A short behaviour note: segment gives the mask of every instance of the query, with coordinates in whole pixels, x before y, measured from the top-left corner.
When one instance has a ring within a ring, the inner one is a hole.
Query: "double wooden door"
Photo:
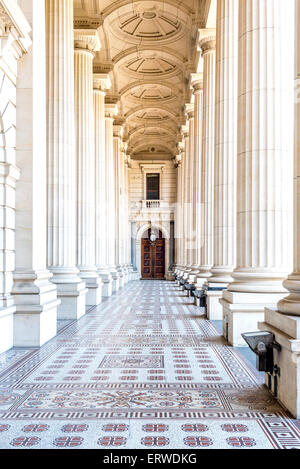
[[[164,279],[165,273],[165,240],[161,238],[152,246],[148,239],[142,239],[142,279]]]

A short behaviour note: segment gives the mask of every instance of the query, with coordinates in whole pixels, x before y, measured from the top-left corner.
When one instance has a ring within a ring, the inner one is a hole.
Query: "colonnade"
[[[197,233],[193,235],[200,252],[200,266],[196,253],[193,262],[198,268],[198,275],[191,275],[190,266],[181,254],[187,249],[186,240],[177,243],[178,262],[176,272],[180,278],[185,278],[206,296],[206,310],[209,319],[223,321],[224,335],[231,345],[246,346],[241,333],[260,330],[273,332],[275,340],[281,345],[283,351],[275,353],[279,372],[266,378],[270,389],[277,393],[282,403],[296,416],[300,417],[299,368],[300,343],[299,234],[299,101],[296,96],[295,126],[293,115],[294,94],[293,51],[296,43],[296,84],[299,83],[299,1],[221,0],[217,2],[217,29],[200,31],[198,40],[203,59],[203,82],[202,129],[196,119],[194,133],[202,134],[202,146],[193,148],[194,167],[202,167],[197,176],[201,199],[193,216]],[[293,243],[293,218],[294,222],[294,273],[285,280],[292,269]],[[179,193],[179,202],[184,192],[188,177],[182,181]],[[294,32],[294,10],[296,2],[296,38]],[[180,165],[187,166],[183,152]],[[177,208],[179,224],[182,216]],[[296,143],[294,152],[293,137],[294,131]],[[294,181],[294,204],[293,199],[293,177]],[[202,221],[197,226],[197,218]]]
[[[17,3],[1,0],[4,13],[1,18],[2,42],[1,67],[2,79],[1,100],[7,99],[7,105],[3,107],[1,116],[2,155],[0,164],[2,168],[1,195],[3,244],[1,250],[3,258],[1,275],[2,280],[0,320],[0,353],[14,346],[40,346],[57,334],[57,320],[74,320],[84,315],[88,307],[100,304],[103,298],[115,293],[132,278],[131,257],[131,236],[128,220],[128,180],[126,144],[123,140],[123,124],[118,119],[118,102],[108,102],[106,94],[110,87],[109,74],[95,73],[95,54],[102,48],[98,28],[74,28],[74,0],[21,0]],[[9,112],[10,122],[3,122],[8,105],[17,110]],[[15,133],[9,137],[8,129],[16,129]]]

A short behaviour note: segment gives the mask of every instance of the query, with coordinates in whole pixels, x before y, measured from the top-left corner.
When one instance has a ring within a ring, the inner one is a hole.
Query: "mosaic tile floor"
[[[58,336],[40,349],[14,349],[0,356],[0,448],[40,449],[59,448],[103,448],[162,448],[166,449],[199,448],[246,448],[300,448],[300,426],[287,415],[263,386],[262,378],[237,350],[227,346],[214,325],[201,316],[201,310],[190,303],[173,283],[148,281],[132,283],[77,322],[61,324]]]

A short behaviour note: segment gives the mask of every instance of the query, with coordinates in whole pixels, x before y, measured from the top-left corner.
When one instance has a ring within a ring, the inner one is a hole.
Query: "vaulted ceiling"
[[[95,57],[94,68],[97,73],[109,73],[112,85],[107,97],[108,100],[119,103],[119,114],[125,121],[125,136],[128,142],[128,151],[133,158],[172,158],[176,153],[176,145],[179,139],[180,126],[185,122],[184,106],[190,99],[190,74],[197,71],[199,56],[196,43],[198,29],[205,28],[208,19],[211,0],[74,0],[75,27],[90,28],[99,30],[102,47]]]

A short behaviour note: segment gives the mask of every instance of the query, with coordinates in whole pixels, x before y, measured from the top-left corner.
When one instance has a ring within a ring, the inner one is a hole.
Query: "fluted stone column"
[[[180,152],[180,197],[178,201],[178,209],[179,225],[178,236],[179,256],[179,260],[177,268],[177,274],[180,279],[183,275],[184,271],[184,210],[184,202],[185,184],[184,180],[185,174],[185,149],[184,136],[183,134],[185,127],[182,127],[182,141],[178,145]]]
[[[201,251],[199,272],[197,276],[197,289],[201,289],[203,285],[211,275],[210,270],[213,263],[213,197],[214,175],[214,156],[215,134],[215,80],[216,58],[215,49],[216,45],[215,36],[215,30],[203,30],[199,44],[202,51],[203,59],[203,120],[202,143],[201,166]]]
[[[128,195],[129,187],[129,158],[126,153],[127,151],[127,142],[123,140],[122,148],[123,158],[124,175],[123,188],[124,195],[123,196],[123,207],[124,215],[123,238],[124,247],[123,250],[123,254],[124,258],[123,263],[123,269],[125,277],[125,283],[127,284],[130,279],[130,269],[133,270],[133,266],[131,264],[131,226],[129,210],[129,193]]]
[[[192,217],[193,223],[192,227],[193,237],[193,248],[192,255],[193,261],[192,270],[189,276],[189,283],[195,283],[200,266],[201,242],[201,164],[202,142],[203,93],[203,74],[193,74],[192,79],[192,84],[195,98],[194,107],[194,113],[195,117],[194,122],[194,160],[193,183],[193,191],[192,206],[193,212]]]
[[[119,279],[119,287],[124,288],[125,282],[122,262],[121,255],[122,233],[122,228],[125,222],[123,218],[124,213],[122,210],[121,202],[122,172],[122,160],[121,149],[123,133],[123,129],[122,125],[119,125],[118,121],[114,121],[113,132],[114,158],[115,180],[115,219],[116,227],[115,232],[116,236],[115,245],[115,257],[116,269],[118,273]]]
[[[100,42],[97,31],[91,30],[75,30],[75,105],[76,127],[77,173],[77,260],[80,276],[85,282],[88,290],[86,301],[86,305],[98,305],[102,299],[102,282],[97,272],[96,263],[95,213],[96,209],[95,204],[96,199],[95,186],[96,181],[95,174],[96,165],[95,156],[94,108],[93,97],[93,67],[94,51],[100,50]]]
[[[105,74],[94,74],[94,112],[95,134],[95,148],[96,170],[96,265],[98,274],[103,281],[102,293],[103,297],[110,297],[112,294],[112,277],[108,269],[107,246],[108,242],[106,220],[107,215],[106,198],[106,186],[107,182],[106,177],[105,128],[105,98],[106,92],[111,86],[109,76]]]
[[[85,314],[86,290],[85,284],[78,275],[79,271],[76,266],[76,161],[75,138],[74,101],[74,48],[73,19],[73,0],[46,0],[47,50],[47,147],[48,159],[48,268],[53,274],[52,281],[57,287],[57,294],[62,303],[58,307],[58,319],[77,319]]]
[[[299,28],[300,20],[300,0],[294,2],[285,2],[285,11],[280,11],[281,24],[285,24],[285,39],[281,38],[282,53],[286,56],[281,56],[282,64],[282,73],[285,78],[286,86],[288,86],[292,73],[287,61],[292,59],[292,50],[295,45],[295,93],[294,97],[295,111],[294,156],[294,271],[283,284],[290,294],[278,303],[277,308],[265,310],[265,322],[258,325],[260,330],[273,332],[276,342],[282,346],[281,351],[274,350],[274,361],[281,373],[270,377],[266,375],[266,381],[271,380],[271,388],[274,393],[277,388],[277,396],[280,402],[290,411],[294,418],[300,419],[300,391],[299,387],[300,379],[300,91],[300,32]],[[281,132],[286,132],[292,124],[292,119],[287,117]],[[295,21],[295,29],[292,25],[293,17]]]
[[[256,330],[258,321],[263,320],[265,306],[273,306],[286,294],[282,283],[291,266],[292,222],[292,131],[291,127],[292,105],[292,95],[286,71],[290,69],[290,48],[286,48],[285,39],[289,26],[285,16],[289,8],[285,2],[269,0],[254,0],[245,2],[241,0],[239,4],[239,76],[238,121],[237,196],[237,267],[232,275],[234,280],[223,294],[222,302],[224,318],[228,331],[227,335],[230,343],[236,345],[245,345],[241,336],[243,332]]]
[[[188,164],[186,184],[186,201],[185,205],[186,219],[187,222],[186,227],[186,240],[187,260],[187,264],[185,272],[185,277],[188,279],[191,272],[194,261],[193,256],[194,241],[193,224],[193,204],[194,182],[194,168],[195,164],[194,159],[194,103],[186,104],[186,113],[188,120],[189,135],[188,144],[189,145],[188,152]]]
[[[223,309],[219,301],[222,296],[222,291],[226,289],[232,281],[231,275],[235,267],[236,251],[235,247],[236,235],[236,172],[237,150],[237,106],[238,84],[238,0],[220,0],[217,5],[216,61],[216,110],[215,143],[214,188],[214,232],[213,245],[214,253],[213,257],[214,261],[206,291],[207,297],[207,315],[210,320],[223,320]]]
[[[179,268],[181,264],[181,253],[180,249],[182,232],[181,205],[180,200],[181,202],[182,182],[181,177],[182,169],[182,157],[180,154],[176,156],[177,178],[177,198],[176,202],[175,223],[175,254],[176,260],[175,273],[178,274],[179,272]]]
[[[114,138],[113,127],[114,120],[118,110],[117,104],[106,103],[105,106],[105,126],[106,132],[105,136],[106,152],[106,177],[107,183],[106,187],[107,227],[107,256],[108,268],[113,280],[113,292],[119,291],[119,274],[116,265],[116,231],[115,208],[115,189],[116,185],[115,176]]]
[[[189,126],[187,125],[182,128],[184,139],[184,170],[183,179],[184,183],[183,192],[183,204],[182,208],[183,214],[183,228],[184,226],[183,235],[183,267],[182,271],[183,273],[182,277],[187,280],[190,270],[188,267],[188,235],[189,237],[188,228],[188,217],[189,213],[188,208],[188,201],[189,189],[188,185],[189,171]]]
[[[60,302],[57,298],[56,287],[50,280],[52,275],[46,267],[47,251],[47,166],[46,143],[46,52],[45,29],[45,3],[38,0],[23,0],[18,2],[32,28],[32,36],[33,44],[27,55],[22,56],[18,64],[16,122],[16,165],[21,171],[21,177],[16,188],[16,229],[15,233],[16,259],[14,278],[13,293],[17,311],[14,315],[14,346],[20,346],[39,347],[56,335],[57,329],[57,307]]]

